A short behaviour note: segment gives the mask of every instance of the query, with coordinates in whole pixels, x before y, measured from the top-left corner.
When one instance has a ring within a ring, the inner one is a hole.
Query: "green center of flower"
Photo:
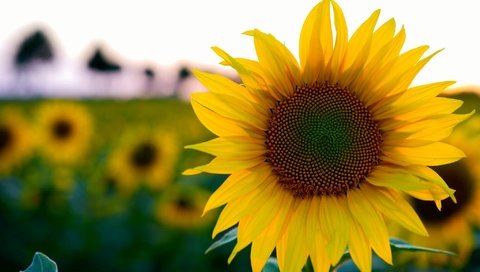
[[[60,119],[53,123],[53,124],[52,128],[54,137],[60,140],[64,140],[70,137],[73,131],[73,129],[72,125],[68,120]]]
[[[291,97],[278,103],[272,111],[269,128],[266,132],[266,144],[267,150],[266,159],[273,167],[282,186],[291,192],[294,196],[303,198],[318,195],[339,195],[344,194],[350,189],[358,186],[379,162],[380,147],[382,140],[381,134],[376,123],[361,101],[345,88],[338,85],[333,85],[326,82],[322,84],[317,83],[310,85],[299,86]]]
[[[450,164],[436,167],[432,167],[445,181],[450,187],[456,190],[455,195],[457,202],[456,204],[449,198],[442,201],[442,206],[441,211],[438,210],[433,202],[413,199],[413,206],[419,216],[424,222],[434,224],[441,223],[446,221],[453,216],[460,213],[468,204],[473,199],[474,193],[474,180],[465,162],[463,160]]]
[[[0,126],[0,152],[3,152],[1,151],[6,150],[11,143],[13,139],[11,131],[5,126]]]
[[[143,143],[137,146],[137,147],[133,152],[131,157],[131,161],[133,165],[139,168],[146,168],[153,164],[157,158],[158,154],[158,152],[155,146],[150,143]]]

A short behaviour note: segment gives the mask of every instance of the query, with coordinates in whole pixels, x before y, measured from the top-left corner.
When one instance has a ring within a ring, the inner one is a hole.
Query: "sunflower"
[[[13,168],[22,163],[31,153],[32,142],[28,123],[22,116],[18,110],[13,108],[5,108],[0,113],[0,173],[8,173]]]
[[[36,115],[38,122],[39,148],[43,156],[54,163],[65,164],[73,164],[79,162],[84,156],[89,147],[92,131],[92,122],[91,117],[87,109],[80,105],[73,102],[65,102],[55,101],[46,103],[40,106]]]
[[[388,263],[392,263],[386,219],[395,221],[416,233],[428,235],[423,225],[401,191],[420,199],[439,202],[449,196],[453,197],[453,192],[430,167],[450,163],[465,157],[462,151],[441,141],[450,134],[455,125],[469,116],[451,114],[461,105],[461,101],[437,97],[452,81],[409,87],[415,76],[436,53],[422,58],[428,47],[423,46],[401,53],[405,37],[404,28],[395,34],[395,21],[391,19],[375,28],[380,11],[376,11],[348,38],[346,23],[341,8],[333,1],[325,0],[316,5],[306,19],[300,34],[300,64],[285,46],[271,35],[256,29],[245,33],[253,37],[258,60],[235,58],[214,46],[214,51],[239,73],[242,83],[238,84],[220,75],[196,71],[195,75],[211,92],[192,94],[192,106],[199,120],[218,137],[206,142],[185,147],[215,155],[210,163],[187,170],[184,174],[213,173],[230,175],[206,203],[205,211],[224,205],[213,232],[213,237],[238,223],[238,239],[229,261],[241,250],[250,244],[252,271],[260,271],[275,248],[281,271],[300,271],[309,256],[315,270],[324,271],[337,264],[347,246],[356,265],[363,271],[371,270],[371,250]]]
[[[160,222],[168,226],[186,230],[192,230],[201,228],[210,224],[214,219],[213,214],[208,215],[210,216],[201,217],[204,206],[208,199],[209,193],[203,189],[197,188],[184,188],[180,186],[170,188],[157,203],[155,211],[155,215]]]
[[[480,149],[480,116],[475,116],[457,127],[446,142],[460,146],[465,150],[467,157],[453,164],[440,166],[434,168],[448,185],[456,190],[456,205],[449,199],[443,201],[441,212],[436,209],[431,203],[411,199],[414,208],[424,223],[429,233],[429,238],[419,236],[399,229],[397,235],[417,245],[448,250],[455,252],[457,256],[435,255],[423,253],[411,254],[401,254],[400,261],[408,263],[413,259],[419,267],[446,266],[460,268],[468,259],[474,247],[474,229],[480,227]]]
[[[120,146],[112,155],[109,164],[111,181],[114,181],[120,191],[127,194],[133,192],[142,181],[150,188],[155,190],[163,188],[170,183],[173,176],[178,154],[178,145],[173,136],[169,133],[141,131],[136,134],[128,135],[124,138]]]

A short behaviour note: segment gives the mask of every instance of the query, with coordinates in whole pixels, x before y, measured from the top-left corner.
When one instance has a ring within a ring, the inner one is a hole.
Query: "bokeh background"
[[[226,262],[233,244],[203,254],[212,242],[211,233],[217,214],[213,212],[200,217],[206,200],[226,177],[221,175],[182,176],[184,170],[212,159],[207,155],[182,148],[186,145],[203,141],[213,137],[197,120],[189,104],[189,96],[193,92],[206,90],[193,78],[192,69],[216,72],[238,81],[234,72],[218,64],[219,60],[209,48],[215,44],[238,56],[255,58],[252,41],[241,32],[255,27],[273,33],[296,53],[299,30],[307,13],[318,1],[310,0],[299,3],[249,0],[236,3],[218,0],[196,1],[85,1],[74,3],[66,1],[34,1],[20,0],[7,4],[0,11],[0,150],[0,271],[16,271],[27,268],[35,251],[41,251],[56,261],[61,271],[249,271],[249,251],[245,249],[229,266]],[[458,81],[446,95],[460,98],[466,102],[459,112],[480,111],[476,85],[480,84],[477,67],[480,62],[480,42],[475,34],[480,23],[480,17],[475,14],[475,1],[462,1],[454,6],[447,2],[429,1],[339,1],[352,30],[375,9],[382,8],[381,22],[394,16],[407,30],[407,49],[424,44],[446,49],[427,66],[415,83],[454,79]],[[442,269],[478,269],[479,237],[477,226],[471,226],[470,251],[461,264],[441,263]],[[480,130],[480,121],[464,125],[473,144],[466,148],[477,150],[474,139]]]

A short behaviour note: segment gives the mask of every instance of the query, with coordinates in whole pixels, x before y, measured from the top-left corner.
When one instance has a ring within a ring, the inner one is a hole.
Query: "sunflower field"
[[[15,271],[27,267],[35,251],[41,251],[53,259],[62,271],[250,271],[248,263],[249,251],[241,251],[229,266],[226,261],[233,247],[230,243],[204,254],[211,244],[211,232],[218,214],[213,211],[201,216],[208,197],[221,183],[225,176],[208,174],[189,176],[181,175],[184,170],[211,160],[211,156],[182,148],[189,144],[207,139],[212,136],[199,122],[188,103],[171,98],[164,98],[126,100],[51,100],[47,99],[6,101],[0,102],[0,226],[3,245],[0,250],[0,264],[3,271]],[[415,270],[419,267],[442,267],[446,270],[477,267],[480,254],[478,224],[480,181],[478,145],[480,139],[476,136],[480,129],[480,117],[475,116],[471,120],[462,124],[450,137],[451,141],[460,142],[472,156],[439,172],[450,185],[459,190],[457,206],[445,203],[443,216],[433,217],[432,208],[414,200],[414,206],[429,230],[432,239],[413,235],[399,229],[393,234],[417,245],[457,252],[456,257],[440,254],[410,252],[394,255],[396,267]],[[465,103],[459,112],[467,112],[478,105],[480,100],[476,94],[459,94]],[[387,271],[392,268],[375,257],[374,268],[380,271]],[[340,271],[355,270],[351,261],[341,266]]]
[[[377,25],[381,10],[374,11],[353,33],[337,1],[322,0],[309,12],[300,31],[298,58],[284,42],[258,29],[244,32],[253,42],[257,59],[233,57],[218,47],[211,48],[236,76],[232,78],[220,73],[195,70],[191,72],[206,91],[179,93],[177,84],[171,97],[120,99],[67,99],[37,98],[0,101],[0,270],[34,272],[77,271],[136,271],[140,272],[181,271],[295,272],[330,271],[480,271],[480,89],[454,89],[455,82],[449,80],[413,85],[417,75],[440,50],[426,54],[430,47],[403,48],[406,37],[404,26],[399,29],[393,17]],[[184,79],[191,73],[186,70],[178,75]],[[114,65],[106,65],[108,70],[121,70]],[[153,78],[152,70],[146,76]]]
[[[35,251],[41,251],[53,259],[62,271],[222,271],[229,270],[242,271],[239,260],[227,266],[228,248],[203,254],[211,243],[211,232],[216,214],[211,212],[201,217],[203,209],[210,194],[219,184],[223,177],[217,175],[185,176],[181,174],[185,169],[209,160],[209,156],[182,149],[186,145],[210,137],[210,133],[201,126],[188,103],[173,99],[101,100],[41,100],[0,101],[0,236],[3,245],[0,250],[0,265],[2,271],[18,271],[27,267]]]

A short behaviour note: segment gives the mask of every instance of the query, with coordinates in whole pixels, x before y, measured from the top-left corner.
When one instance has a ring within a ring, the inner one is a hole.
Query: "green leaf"
[[[21,272],[58,272],[57,266],[56,263],[47,256],[44,254],[40,252],[36,252],[34,255],[32,262],[28,268]]]
[[[410,244],[408,242],[395,238],[390,238],[390,243],[392,251],[392,252],[401,251],[409,251],[411,252],[420,251],[432,253],[446,254],[449,255],[456,255],[455,253],[450,251],[423,247]]]
[[[392,253],[393,254],[397,252],[405,251],[412,252],[419,252],[417,251],[424,252],[452,255],[456,255],[455,253],[450,251],[430,248],[419,246],[413,245],[403,240],[396,238],[390,238],[390,245]],[[338,264],[334,269],[335,269],[339,268],[342,264],[351,259],[350,253],[347,249],[342,256]]]
[[[205,252],[205,254],[206,254],[215,249],[219,247],[229,243],[237,239],[237,227],[234,228],[233,228],[226,233],[218,240],[213,243]]]
[[[262,270],[262,272],[278,272],[280,271],[278,265],[277,259],[272,257],[270,258],[269,258],[266,264]]]

